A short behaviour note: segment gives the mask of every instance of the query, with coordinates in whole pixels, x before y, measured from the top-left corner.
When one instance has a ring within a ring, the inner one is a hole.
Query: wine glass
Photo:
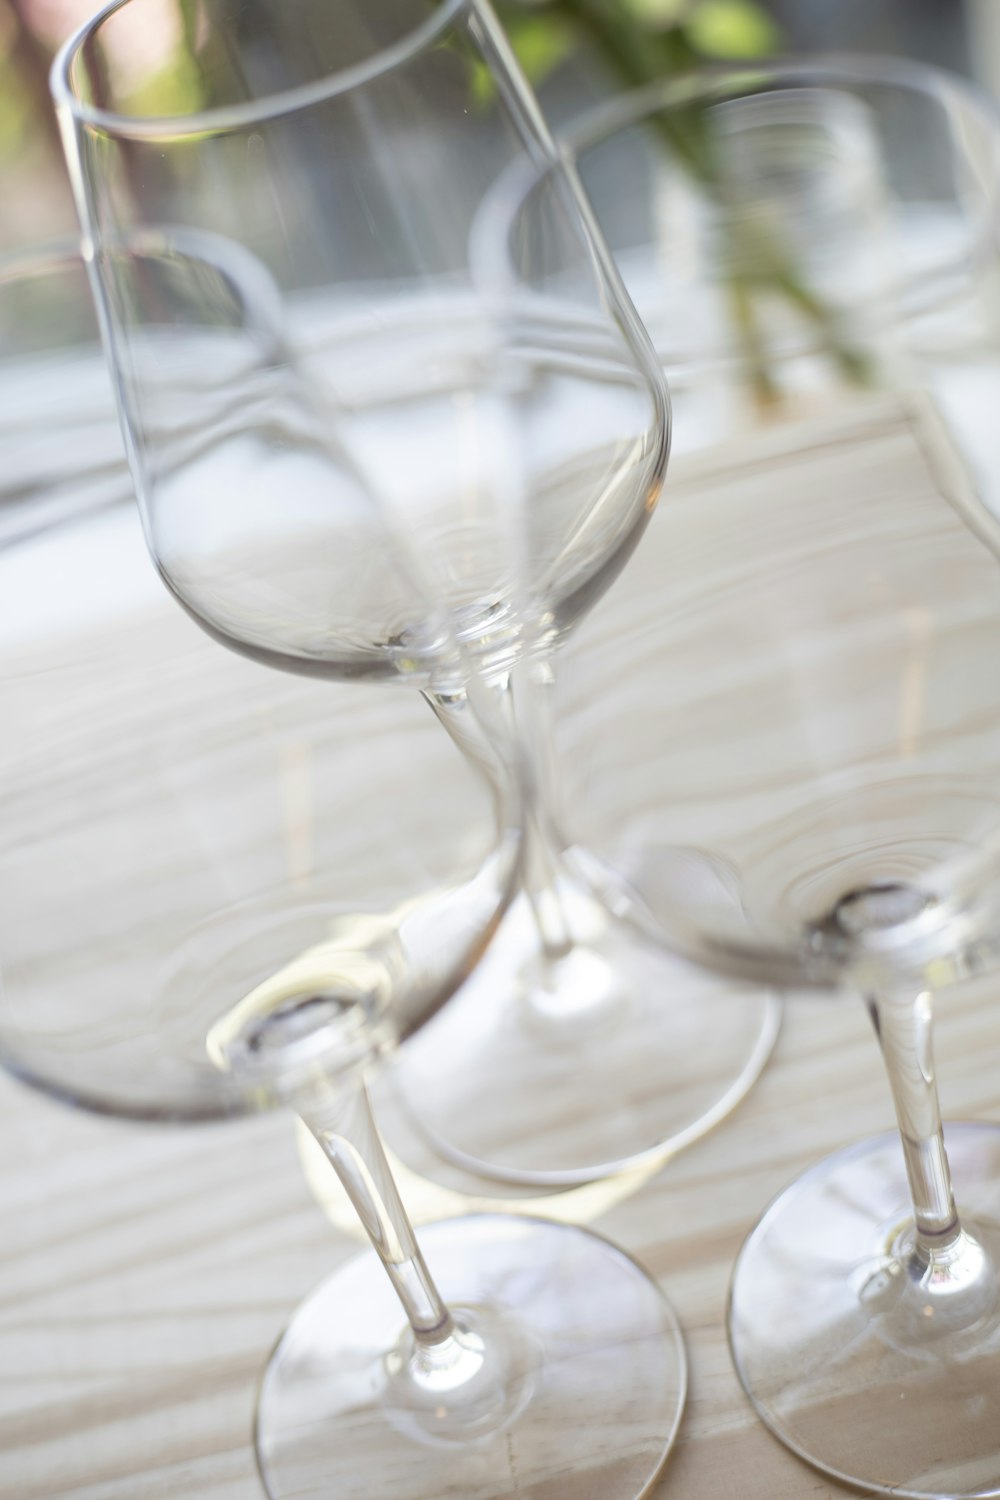
[[[790,987],[829,986],[863,996],[886,1065],[899,1132],[860,1142],[818,1164],[776,1198],[742,1248],[732,1280],[728,1325],[735,1368],[759,1415],[794,1452],[837,1480],[871,1492],[924,1498],[1000,1494],[1000,1131],[994,1123],[941,1126],[932,1044],[933,996],[963,975],[995,970],[1000,929],[1000,697],[993,663],[1000,637],[1000,494],[992,412],[1000,385],[998,214],[1000,146],[995,113],[966,86],[932,70],[860,60],[721,71],[622,98],[578,125],[568,150],[671,379],[678,437],[668,495],[617,599],[614,634],[586,626],[565,661],[560,719],[575,858],[633,922],[711,968]]]
[[[447,199],[416,222],[397,215],[391,192],[382,203],[384,237],[371,240],[364,189],[403,168],[376,128],[379,108],[391,104],[416,141],[425,60],[442,88],[489,52],[490,22],[469,6],[444,5],[424,25],[390,34],[362,58],[378,6],[330,20],[329,7],[262,6],[256,14],[198,16],[200,112],[155,117],[140,111],[163,95],[129,94],[127,3],[106,8],[67,45],[53,72],[106,341],[151,553],[170,591],[205,631],[254,663],[316,680],[400,680],[420,687],[452,734],[427,727],[490,795],[491,829],[504,831],[483,877],[434,891],[423,922],[418,898],[373,902],[332,913],[328,939],[302,942],[297,900],[275,926],[289,953],[280,966],[258,943],[273,927],[223,911],[178,952],[165,989],[166,1011],[215,1009],[201,1040],[215,1066],[248,1095],[292,1101],[338,1173],[377,1251],[328,1280],[297,1311],[265,1371],[255,1432],[261,1473],[270,1496],[328,1496],[332,1487],[419,1497],[575,1490],[584,1472],[610,1496],[644,1494],[668,1452],[684,1401],[685,1362],[677,1321],[656,1285],[631,1259],[596,1235],[536,1219],[488,1214],[432,1226],[420,1235],[438,1279],[431,1279],[384,1158],[356,1072],[422,1023],[472,968],[494,924],[481,922],[476,947],[455,942],[453,896],[496,893],[495,867],[511,872],[509,829],[521,782],[493,691],[480,680],[484,631],[510,636],[511,621],[484,622],[475,610],[483,567],[507,576],[508,498],[518,484],[505,410],[485,379],[497,327],[450,259]],[[423,862],[413,818],[432,847],[440,827],[462,847],[480,830],[442,779],[440,796],[427,801],[409,739],[398,736],[390,775],[404,807],[376,824],[399,844],[389,867]],[[376,880],[383,851],[367,849],[367,817],[350,775],[338,785],[345,833],[337,864]],[[415,241],[434,253],[440,284],[414,287],[405,274]],[[388,774],[361,719],[353,749],[371,774]],[[628,452],[655,473],[663,442],[630,435]],[[661,415],[646,380],[631,380],[651,424]],[[479,488],[496,507],[483,538]],[[379,296],[358,295],[363,271]],[[426,970],[448,983],[414,984]],[[347,253],[357,233],[365,256]]]
[[[205,1035],[226,992],[232,1001],[312,947],[329,944],[347,898],[365,891],[389,914],[405,899],[413,1014],[398,1013],[403,1032],[425,1016],[431,994],[446,995],[474,963],[509,901],[519,866],[518,802],[502,764],[474,766],[445,753],[458,827],[435,828],[435,769],[447,747],[409,704],[352,703],[349,709],[372,748],[351,753],[348,734],[331,719],[323,686],[268,672],[219,652],[167,597],[148,558],[99,339],[86,269],[75,243],[55,242],[0,259],[0,377],[4,417],[0,432],[0,682],[4,712],[0,1051],[10,1070],[76,1105],[137,1119],[205,1119],[246,1107],[245,1090],[220,1075],[205,1053]],[[420,835],[418,851],[388,862],[380,881],[346,864],[347,839],[338,828],[337,775],[350,783],[374,850],[391,820]],[[402,735],[409,746],[408,779],[387,777],[388,747]],[[427,781],[423,806],[409,813],[396,801]],[[153,255],[140,268],[152,285],[164,269]],[[209,279],[213,268],[192,260],[187,274]],[[237,967],[219,966],[229,948]]]
[[[668,1446],[683,1390],[683,1359],[672,1314],[651,1280],[601,1238],[541,1222],[486,1215],[426,1232],[457,1308],[449,1323],[394,1191],[371,1121],[359,1073],[434,1009],[475,962],[511,895],[519,872],[518,792],[503,764],[460,755],[412,695],[276,672],[218,647],[171,600],[150,566],[114,420],[84,266],[68,247],[54,247],[0,265],[0,470],[0,691],[6,724],[0,852],[0,1053],[25,1080],[79,1106],[134,1118],[187,1121],[288,1100],[308,1117],[387,1263],[384,1292],[364,1259],[337,1274],[296,1317],[265,1375],[256,1441],[268,1493],[327,1494],[347,1465],[351,1483],[437,1496],[448,1479],[501,1494],[510,1462],[525,1476],[562,1465],[560,1437],[593,1402],[596,1433],[588,1454],[612,1489],[635,1494]],[[168,272],[215,288],[217,268],[173,259]],[[140,267],[145,286],[158,287],[168,273],[153,254]],[[633,1428],[633,1363],[652,1390],[638,1396],[641,1429]],[[389,1280],[418,1326],[411,1351]],[[581,1314],[568,1278],[601,1304]],[[549,1363],[555,1351],[574,1367],[568,1384]]]
[[[562,274],[547,276],[529,325],[510,328],[504,300],[482,283],[470,245],[484,193],[511,161],[552,159],[547,131],[488,8],[447,0],[411,29],[398,5],[255,5],[236,20],[209,2],[190,23],[164,22],[154,67],[132,39],[130,6],[112,10],[54,75],[79,194],[85,194],[106,322],[124,399],[135,411],[134,461],[146,467],[142,503],[157,565],[182,602],[239,649],[328,675],[403,679],[424,690],[449,731],[467,740],[461,695],[429,693],[415,626],[394,594],[411,573],[440,604],[463,648],[498,688],[497,714],[513,717],[509,685],[528,655],[545,658],[614,577],[637,542],[658,494],[666,459],[667,411],[661,375],[569,179],[538,208],[537,241],[557,247]],[[635,939],[561,869],[546,815],[532,818],[525,886],[482,979],[399,1077],[414,1117],[440,1148],[484,1174],[527,1184],[581,1182],[671,1150],[717,1120],[755,1078],[774,1040],[774,1005],[758,996],[702,1005],[669,957]],[[247,337],[271,351],[302,390],[270,388],[250,363],[194,382],[158,348],[151,371],[138,327],[157,313],[132,274],[127,246],[138,233],[213,236],[251,253],[283,299],[277,327],[265,291],[254,299],[263,323]],[[178,475],[160,480],[175,425],[215,399],[222,426]],[[371,536],[388,516],[397,569],[371,567]],[[520,733],[531,722],[530,685],[518,684]],[[610,1102],[603,1119],[590,1106],[597,1087]],[[523,1126],[516,1139],[506,1126],[516,1105]],[[705,1058],[691,1084],[691,1048]]]
[[[264,1011],[322,972],[334,973],[348,938],[399,967],[391,1017],[370,1017],[373,1040],[385,1029],[393,1044],[426,1017],[474,965],[512,896],[520,864],[520,790],[508,764],[461,757],[410,699],[390,702],[344,685],[333,717],[327,685],[268,671],[217,648],[173,603],[150,564],[125,459],[86,272],[76,244],[57,242],[0,259],[0,469],[0,682],[4,707],[0,1053],[10,1070],[74,1105],[136,1119],[203,1119],[247,1107],[244,1083],[224,1077],[206,1052],[206,1037],[221,1015],[252,994]],[[216,270],[206,262],[173,260],[170,271],[210,286]],[[165,273],[157,255],[135,260],[150,287]],[[405,767],[394,766],[400,741],[408,747]],[[365,973],[373,996],[378,988],[374,966]]]

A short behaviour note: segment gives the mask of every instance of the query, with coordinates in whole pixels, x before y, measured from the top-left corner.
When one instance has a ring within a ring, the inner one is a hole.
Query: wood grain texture
[[[330,1201],[325,1212],[305,1177],[291,1119],[280,1114],[203,1126],[139,1126],[73,1113],[0,1076],[0,1500],[250,1500],[260,1493],[251,1446],[254,1388],[265,1358],[295,1305],[328,1270],[359,1250]],[[657,1500],[703,1500],[730,1493],[744,1500],[829,1500],[843,1492],[788,1454],[756,1420],[738,1386],[726,1349],[724,1314],[727,1279],[741,1241],[774,1193],[822,1154],[891,1125],[889,1101],[870,1027],[860,1003],[792,995],[776,1053],[756,1089],[731,1119],[651,1178],[573,1191],[550,1205],[559,1215],[587,1220],[638,1257],[660,1281],[680,1313],[691,1361],[690,1397],[679,1440],[655,1493]],[[167,701],[183,705],[173,742],[219,754],[197,797],[199,809],[213,806],[213,788],[226,787],[194,856],[190,838],[170,841],[172,818],[164,802],[151,807],[157,837],[147,844],[146,876],[156,878],[153,851],[173,847],[178,860],[164,876],[181,892],[170,921],[183,925],[194,881],[225,882],[227,869],[241,871],[247,895],[278,866],[293,876],[323,853],[303,832],[303,795],[293,767],[289,792],[287,746],[309,745],[316,687],[280,686],[275,733],[240,726],[246,701],[223,654],[185,639],[184,667],[163,680]],[[1000,1121],[996,983],[984,979],[951,991],[940,1001],[937,1050],[946,1116]],[[127,689],[119,694],[117,756],[56,735],[68,798],[78,768],[88,790],[80,805],[87,815],[143,761],[145,697]],[[610,642],[598,668],[621,674],[622,646],[635,620],[661,607],[656,570],[670,568],[670,530],[653,524],[636,584],[620,587],[593,618],[594,637]],[[343,742],[362,758],[367,726],[417,714],[403,694],[334,690],[356,715]],[[419,1175],[406,1180],[419,1219],[461,1208],[460,1181],[448,1196],[418,1180],[431,1161],[403,1131],[392,1138]],[[41,744],[56,710],[44,677],[25,669],[20,683],[22,724],[36,722]],[[149,660],[149,640],[113,629],[125,682]],[[182,758],[161,755],[164,785],[193,796]],[[274,803],[261,806],[253,788],[272,776]],[[482,1184],[463,1184],[474,1203],[497,1197]],[[8,739],[1,761],[11,779],[19,763]],[[634,782],[625,790],[636,807],[653,792]],[[92,972],[101,962],[100,932],[87,949]],[[159,944],[176,929],[151,924]],[[245,757],[278,757],[251,770]],[[577,704],[585,728],[588,686]],[[219,865],[218,850],[228,848],[233,863]]]
[[[267,1353],[297,1301],[328,1271],[358,1249],[357,1242],[331,1229],[300,1171],[290,1120],[280,1115],[210,1126],[137,1127],[75,1115],[4,1079],[0,1085],[0,1496],[7,1500],[160,1500],[183,1493],[192,1500],[238,1500],[258,1493],[250,1439],[255,1382]],[[757,1088],[735,1117],[593,1223],[643,1260],[675,1303],[685,1330],[691,1364],[691,1391],[679,1442],[655,1495],[668,1500],[736,1492],[750,1500],[786,1500],[842,1493],[784,1452],[753,1416],[729,1364],[723,1320],[727,1278],[740,1242],[771,1195],[819,1156],[892,1122],[875,1048],[861,1006],[793,996],[778,1051]],[[1000,1120],[995,986],[982,984],[950,995],[940,1008],[938,1049],[948,1115]]]

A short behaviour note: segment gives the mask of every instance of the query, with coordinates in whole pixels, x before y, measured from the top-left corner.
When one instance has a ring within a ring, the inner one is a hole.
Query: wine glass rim
[[[440,35],[462,11],[478,8],[483,0],[440,0],[432,14],[386,46],[361,61],[307,83],[250,100],[173,115],[133,115],[95,105],[80,98],[71,81],[71,69],[83,49],[112,15],[137,0],[109,0],[68,37],[56,54],[49,73],[49,84],[58,115],[68,114],[73,121],[91,126],[110,136],[134,140],[184,139],[211,133],[223,133],[249,127],[319,105],[368,84],[417,55]]]
[[[587,190],[579,178],[580,166],[587,153],[629,128],[643,123],[663,111],[701,102],[725,103],[737,87],[753,83],[798,85],[801,92],[842,89],[848,98],[850,86],[888,86],[940,103],[948,118],[975,117],[984,127],[991,147],[982,181],[982,200],[970,216],[970,252],[980,256],[996,236],[1000,215],[1000,107],[975,83],[931,64],[876,54],[807,54],[791,59],[715,63],[618,93],[585,109],[562,125],[555,135],[555,149],[548,160],[518,158],[500,175],[480,209],[479,238],[484,248],[480,260],[500,287],[515,282],[510,235],[520,208],[537,188],[557,170],[571,175],[584,197]],[[911,299],[906,315],[920,311],[926,300],[932,302],[941,278],[954,268],[951,260],[925,267],[904,277],[902,286]],[[693,360],[682,352],[667,356],[660,350],[660,359],[672,377],[690,368]],[[727,364],[733,355],[719,355]]]
[[[856,84],[888,84],[949,103],[955,101],[974,109],[996,138],[993,152],[1000,195],[1000,107],[975,83],[929,64],[877,54],[804,54],[793,59],[713,63],[614,94],[572,117],[555,132],[553,152],[545,158],[517,159],[501,173],[486,198],[480,214],[494,232],[501,224],[512,225],[518,209],[542,181],[557,171],[574,173],[584,152],[660,111],[717,97],[721,104],[737,83],[757,81],[800,83],[804,88]],[[496,241],[509,251],[508,239],[502,234]],[[511,271],[506,253],[501,262]]]
[[[807,55],[789,60],[714,64],[614,96],[571,120],[559,137],[563,151],[576,167],[587,151],[661,111],[701,102],[724,104],[736,85],[757,82],[797,85],[802,93],[824,89],[849,89],[851,85],[892,87],[939,103],[950,121],[965,111],[985,126],[991,146],[981,208],[970,219],[975,224],[972,243],[977,249],[996,232],[1000,204],[1000,109],[987,93],[971,81],[930,64],[878,54],[835,53],[828,55]],[[927,282],[933,283],[949,267],[936,264],[902,280],[911,293]],[[511,218],[517,205],[510,205]]]
[[[716,93],[721,104],[737,81],[783,81],[814,87],[856,84],[894,85],[945,103],[960,102],[964,108],[971,106],[994,131],[1000,124],[1000,109],[987,93],[973,81],[931,64],[880,54],[806,54],[790,59],[715,63],[618,93],[573,117],[559,133],[565,148],[576,156],[629,124],[634,124],[659,110],[712,99]],[[1000,145],[995,153],[1000,160]]]

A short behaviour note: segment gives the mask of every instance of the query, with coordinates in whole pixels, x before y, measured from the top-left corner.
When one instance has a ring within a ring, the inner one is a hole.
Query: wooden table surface
[[[306,1183],[290,1117],[276,1114],[210,1126],[144,1127],[77,1114],[0,1078],[0,1497],[11,1500],[239,1500],[260,1493],[250,1441],[255,1382],[272,1344],[298,1300],[332,1267],[358,1250],[358,1243],[331,1226]],[[739,1245],[765,1203],[794,1175],[827,1151],[890,1125],[891,1116],[877,1052],[861,1005],[792,996],[775,1056],[756,1089],[734,1116],[634,1193],[590,1221],[637,1256],[660,1281],[681,1315],[690,1359],[690,1396],[677,1445],[655,1494],[664,1499],[738,1494],[746,1500],[788,1500],[844,1493],[795,1460],[756,1421],[730,1367],[723,1326],[727,1279]],[[1000,1121],[1000,1081],[994,984],[953,992],[940,1007],[938,1054],[948,1115]]]
[[[325,1212],[309,1182],[292,1118],[279,1113],[208,1125],[138,1125],[75,1112],[0,1074],[0,1500],[249,1500],[261,1493],[250,1440],[255,1384],[271,1347],[297,1303],[323,1275],[359,1249],[333,1199]],[[821,1500],[843,1493],[788,1453],[754,1417],[729,1363],[724,1322],[727,1281],[741,1241],[773,1194],[821,1155],[891,1125],[891,1110],[877,1050],[862,1004],[828,997],[790,996],[776,1052],[754,1091],[729,1119],[643,1182],[618,1181],[568,1193],[548,1205],[561,1216],[586,1220],[633,1253],[660,1282],[680,1313],[690,1360],[690,1394],[678,1441],[654,1494],[664,1500],[704,1500],[730,1494],[745,1500]],[[1000,1120],[1000,1039],[994,980],[951,990],[940,1002],[937,1047],[945,1111],[949,1117]],[[457,1209],[462,1202],[407,1175],[403,1183],[418,1219]]]

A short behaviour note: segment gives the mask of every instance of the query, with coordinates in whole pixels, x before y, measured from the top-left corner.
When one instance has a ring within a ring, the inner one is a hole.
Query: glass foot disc
[[[593,912],[574,906],[581,929],[591,925],[592,941],[579,943],[569,961],[540,974],[535,926],[524,896],[516,901],[481,963],[444,1009],[402,1048],[392,1067],[392,1085],[411,1122],[438,1155],[479,1177],[529,1188],[574,1186],[664,1162],[724,1119],[756,1082],[772,1051],[780,1025],[780,1001],[764,992],[694,971],[595,906]]]
[[[453,1312],[516,1352],[508,1399],[498,1419],[489,1413],[474,1420],[470,1437],[448,1420],[449,1394],[416,1414],[397,1398],[392,1382],[392,1351],[400,1347],[403,1315],[383,1269],[373,1252],[354,1259],[325,1280],[298,1308],[263,1374],[257,1414],[256,1445],[261,1477],[271,1500],[540,1500],[637,1500],[648,1493],[673,1443],[686,1395],[686,1358],[676,1317],[654,1281],[628,1255],[589,1231],[520,1216],[478,1215],[428,1226],[418,1235],[432,1273]]]
[[[874,1138],[825,1159],[796,1180],[770,1206],[742,1248],[732,1278],[729,1313],[730,1348],[739,1378],[763,1422],[797,1455],[839,1481],[871,1493],[934,1500],[1000,1496],[1000,1126],[951,1123],[944,1131],[961,1219],[987,1253],[986,1275],[970,1316],[956,1318],[945,1297],[935,1300],[892,1252],[908,1216],[908,1193],[899,1138],[895,1133]]]

